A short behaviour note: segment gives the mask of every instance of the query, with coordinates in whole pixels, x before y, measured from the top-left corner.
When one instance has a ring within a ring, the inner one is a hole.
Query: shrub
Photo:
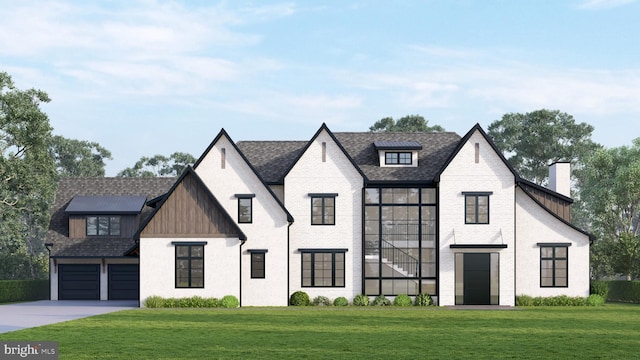
[[[599,295],[604,299],[606,300],[608,296],[609,291],[609,287],[608,282],[604,281],[601,281],[593,280],[590,285],[590,294],[594,294]]]
[[[313,299],[312,304],[315,306],[331,306],[332,304],[331,300],[328,298],[324,296],[318,296]]]
[[[220,307],[227,308],[235,308],[239,307],[239,302],[238,298],[232,295],[225,295],[220,301]]]
[[[401,294],[396,296],[393,302],[393,305],[396,306],[404,307],[411,306],[413,302],[409,296],[405,294]]]
[[[168,298],[164,299],[164,307],[167,308],[174,308],[179,307],[178,304],[178,300],[180,299],[172,298]]]
[[[360,294],[358,295],[356,295],[353,300],[353,305],[356,306],[368,306],[369,304],[369,299],[366,295]]]
[[[0,280],[0,303],[9,302],[26,301],[43,300],[49,298],[49,280]]]
[[[419,294],[415,297],[414,304],[416,306],[427,306],[432,305],[433,301],[430,295],[422,293],[423,294]]]
[[[383,295],[377,295],[371,304],[373,306],[390,306],[392,302]]]
[[[601,295],[597,294],[592,294],[587,298],[586,302],[588,306],[600,306],[604,305],[605,301],[605,300]]]
[[[205,298],[204,300],[203,307],[208,308],[215,308],[220,306],[220,302],[219,299],[215,298],[211,297],[213,298]]]
[[[148,308],[159,308],[164,307],[165,300],[162,297],[158,296],[150,296],[144,300],[144,306]]]
[[[526,295],[521,295],[516,297],[516,306],[534,306],[534,298],[530,296]]]
[[[609,291],[607,300],[611,301],[620,302],[636,303],[640,303],[640,281],[608,281],[608,287]]]
[[[309,297],[307,293],[303,291],[296,291],[291,295],[290,300],[290,305],[297,306],[308,306],[310,302],[310,301]]]
[[[336,306],[348,306],[348,300],[344,297],[336,297],[338,298],[334,299],[333,305]]]

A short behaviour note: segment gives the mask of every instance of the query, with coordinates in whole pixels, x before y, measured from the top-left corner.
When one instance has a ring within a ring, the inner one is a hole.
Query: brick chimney
[[[571,182],[570,177],[571,175],[570,162],[557,162],[549,165],[549,189],[556,192],[568,197],[571,197]]]

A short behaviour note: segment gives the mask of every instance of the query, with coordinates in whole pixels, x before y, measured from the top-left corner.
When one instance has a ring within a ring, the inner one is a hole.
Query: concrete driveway
[[[71,300],[59,301],[42,300],[40,301],[0,305],[0,333],[4,333],[29,328],[97,315],[128,309],[138,308],[138,303],[136,300],[128,301],[101,301],[97,300],[89,301],[75,301]]]

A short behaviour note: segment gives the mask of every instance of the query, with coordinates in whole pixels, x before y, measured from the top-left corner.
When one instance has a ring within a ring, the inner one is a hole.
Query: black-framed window
[[[121,236],[121,220],[120,216],[86,216],[86,236]]]
[[[252,223],[252,201],[255,196],[254,194],[237,194],[235,195],[238,200],[238,223]]]
[[[489,214],[490,206],[490,195],[493,193],[463,193],[465,196],[465,224],[489,224],[490,218]]]
[[[335,225],[335,199],[338,194],[308,194],[311,198],[311,225]]]
[[[175,288],[204,288],[204,243],[199,243],[197,244],[175,244],[175,263],[176,267],[175,276]]]
[[[345,287],[345,250],[319,250],[309,251],[301,250],[302,260],[302,287]]]
[[[250,250],[251,256],[251,278],[260,279],[264,279],[265,277],[266,254],[267,250]]]
[[[385,165],[412,165],[412,152],[385,152]]]
[[[540,245],[540,287],[568,287],[568,246],[562,245]]]

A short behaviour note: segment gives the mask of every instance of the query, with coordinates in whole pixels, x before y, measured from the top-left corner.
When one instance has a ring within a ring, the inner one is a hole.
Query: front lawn
[[[604,358],[619,359],[637,357],[640,350],[640,305],[608,305],[601,307],[583,307],[531,308],[511,310],[455,310],[435,308],[254,308],[201,310],[181,309],[150,309],[130,310],[0,335],[0,340],[59,341],[60,359],[150,359],[307,358],[431,359],[486,358],[541,358],[550,359],[573,358]]]

